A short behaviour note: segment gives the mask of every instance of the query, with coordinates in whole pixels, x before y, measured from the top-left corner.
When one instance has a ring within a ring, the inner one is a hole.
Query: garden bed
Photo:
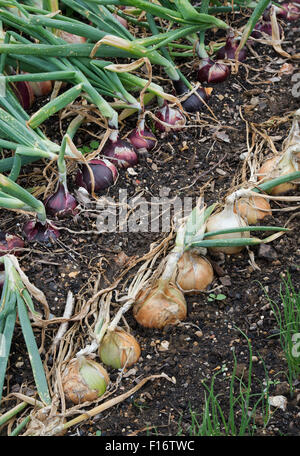
[[[300,378],[294,382],[291,396],[287,375],[287,363],[278,333],[279,328],[269,298],[281,306],[280,288],[289,277],[299,298],[300,286],[299,214],[297,210],[276,212],[268,220],[269,225],[286,226],[291,230],[270,244],[249,248],[254,254],[255,265],[250,259],[246,248],[239,255],[210,257],[216,278],[207,291],[187,298],[188,312],[186,320],[175,326],[166,326],[163,330],[145,329],[136,322],[130,310],[124,317],[143,350],[138,363],[120,375],[120,371],[109,368],[111,398],[130,390],[142,379],[150,375],[165,373],[168,378],[159,378],[147,383],[133,395],[115,406],[68,430],[68,435],[103,435],[110,436],[151,435],[161,436],[194,435],[200,432],[195,422],[202,423],[204,407],[208,394],[203,382],[210,388],[212,378],[216,374],[214,391],[226,416],[229,412],[231,376],[235,368],[234,391],[237,397],[242,387],[239,378],[247,387],[249,368],[251,372],[251,394],[262,395],[268,378],[270,396],[284,395],[287,400],[286,410],[271,406],[267,419],[264,414],[267,408],[263,402],[257,407],[255,423],[245,431],[254,435],[300,435]],[[294,83],[291,78],[298,72],[295,62],[287,61],[270,46],[260,44],[248,53],[248,58],[226,82],[214,86],[208,109],[190,117],[185,129],[163,135],[154,151],[142,155],[133,173],[127,170],[121,171],[117,183],[104,193],[119,202],[119,189],[127,189],[129,199],[141,194],[147,201],[159,196],[162,189],[167,189],[169,198],[193,197],[194,201],[202,194],[207,205],[222,200],[241,179],[244,162],[240,155],[247,153],[252,139],[260,143],[265,135],[272,139],[278,152],[290,129],[293,113],[299,106],[299,97],[292,94]],[[92,204],[90,211],[83,211],[74,219],[56,223],[63,229],[56,244],[27,244],[20,258],[20,265],[30,280],[45,293],[52,314],[58,317],[63,315],[68,290],[72,291],[77,302],[86,302],[98,290],[106,288],[117,279],[129,263],[148,253],[151,244],[162,242],[169,232],[117,232],[97,234],[96,209]],[[7,372],[7,383],[4,393],[22,393],[28,396],[36,395],[32,373],[21,330],[17,324]],[[27,217],[1,209],[0,229],[22,235],[21,229]],[[299,23],[294,22],[286,26],[286,37],[283,46],[292,55],[299,49]],[[99,138],[103,131],[94,124],[85,128],[93,133],[93,137],[86,131],[79,129],[77,145],[90,147],[90,142]],[[59,117],[53,116],[43,124],[47,137],[58,142],[62,139]],[[48,325],[45,332],[45,348],[41,357],[46,358],[48,369],[56,368],[48,351],[59,325]],[[69,323],[77,326],[78,340],[73,344],[79,349],[90,342],[85,318],[80,322]],[[36,173],[19,179],[29,187],[37,184],[37,176],[42,176],[43,164],[37,163],[28,168]],[[182,62],[181,70],[194,81],[197,67],[197,59],[187,64]],[[258,156],[260,161],[272,153],[265,142]],[[242,415],[240,407],[235,406],[235,416],[237,429]],[[16,403],[11,394],[9,402],[4,402],[4,409],[13,407]],[[122,132],[126,134],[134,124],[128,119]],[[276,202],[271,207],[278,209],[286,207],[286,203]],[[41,330],[37,326],[34,333],[40,343]],[[69,190],[73,190],[75,173],[74,169]],[[259,396],[254,396],[249,400],[253,407]],[[154,66],[154,81],[161,77]],[[127,278],[135,275],[136,267],[128,272]],[[285,73],[287,62],[294,66]],[[2,428],[2,435],[6,435],[8,428]],[[37,111],[37,104],[32,107],[32,112]],[[249,345],[253,351],[250,359]]]

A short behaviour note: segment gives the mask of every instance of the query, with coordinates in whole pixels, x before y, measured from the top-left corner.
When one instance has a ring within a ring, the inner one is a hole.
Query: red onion
[[[26,110],[30,109],[35,99],[34,93],[32,88],[28,81],[19,81],[12,83],[12,88],[15,94],[18,99],[24,110]]]
[[[170,128],[158,121],[155,122],[155,128],[160,131],[163,132],[170,130],[170,129],[175,130],[179,130],[183,128],[186,122],[185,116],[178,110],[171,107],[165,102],[164,106],[159,109],[155,114],[158,119],[165,123],[170,125]]]
[[[76,35],[65,31],[61,30],[59,36],[68,43],[71,44],[82,44],[86,42],[86,38],[81,36]]]
[[[5,271],[0,271],[0,294],[1,292],[4,284],[5,278]]]
[[[197,78],[199,82],[218,83],[225,81],[228,77],[230,75],[231,71],[229,66],[225,64],[216,62],[209,58],[203,58],[200,62],[199,70],[198,71]]]
[[[59,231],[53,226],[47,222],[44,224],[38,221],[32,220],[23,225],[23,230],[29,242],[35,242],[33,241],[42,242],[46,242],[52,239],[54,240],[60,236]]]
[[[235,59],[235,54],[239,44],[234,38],[234,36],[229,36],[226,40],[226,45],[219,49],[216,55],[216,58],[221,60],[226,59],[236,60]],[[238,56],[238,60],[241,61],[245,60],[247,52],[245,48],[241,49]]]
[[[296,4],[290,3],[282,3],[281,7],[280,8],[276,10],[276,13],[279,18],[286,19],[289,21],[294,21],[299,19],[300,15],[300,9]]]
[[[131,143],[138,151],[139,152],[144,152],[148,150],[151,150],[156,146],[157,140],[155,136],[150,130],[146,129],[141,129],[137,128],[132,131],[128,137],[128,138]]]
[[[127,30],[128,28],[128,21],[124,18],[115,13],[112,15],[117,19],[119,23],[125,27]]]
[[[47,214],[51,216],[62,217],[68,214],[72,214],[75,215],[77,211],[75,209],[77,205],[76,199],[67,191],[62,183],[60,183],[56,192],[52,195],[47,198],[44,203]]]
[[[268,22],[262,21],[257,23],[250,36],[251,36],[257,39],[262,38],[262,32],[270,36],[272,36],[272,27],[271,22]]]
[[[19,253],[18,249],[22,249],[24,246],[24,242],[22,239],[15,235],[7,234],[9,233],[0,232],[0,256],[2,256],[8,253],[9,253],[13,254],[17,256]]]
[[[198,88],[197,93],[194,93],[187,98],[183,101],[181,103],[185,111],[191,113],[200,111],[203,107],[203,103],[201,99],[203,99],[206,103],[208,99],[212,90],[211,88]],[[177,95],[183,95],[188,94],[189,90],[182,80],[172,81]]]
[[[52,92],[52,81],[44,81],[36,82],[30,81],[28,82],[33,92],[36,97],[45,96]]]
[[[102,155],[106,158],[108,158],[117,166],[124,168],[132,167],[138,163],[138,157],[132,145],[128,142],[124,140],[119,139],[117,131],[113,131],[110,135],[109,139],[106,142],[101,152]]]
[[[94,177],[94,192],[96,193],[100,191],[105,189],[114,184],[118,176],[117,168],[109,161],[105,160],[94,159],[87,162]],[[92,190],[91,178],[89,170],[86,165],[82,165],[76,176],[76,184],[80,187],[84,187],[90,194]]]

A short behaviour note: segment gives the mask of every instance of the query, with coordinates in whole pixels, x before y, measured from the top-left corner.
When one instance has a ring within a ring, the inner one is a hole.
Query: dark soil
[[[261,393],[267,376],[271,380],[270,395],[284,394],[288,401],[286,411],[271,407],[272,413],[266,426],[263,425],[262,409],[258,407],[252,434],[257,435],[300,435],[299,379],[295,382],[293,397],[286,382],[287,365],[278,334],[278,327],[266,294],[277,303],[281,304],[280,283],[290,275],[296,291],[300,291],[299,212],[275,212],[267,223],[282,227],[294,215],[288,224],[290,231],[270,244],[267,250],[256,247],[252,248],[258,270],[252,267],[246,250],[235,256],[211,257],[215,270],[215,279],[210,288],[225,295],[227,299],[208,301],[208,293],[187,297],[188,315],[185,322],[159,330],[146,329],[138,325],[129,311],[125,319],[141,346],[142,354],[134,369],[123,376],[114,397],[127,391],[148,375],[165,373],[174,383],[162,378],[149,382],[135,394],[120,404],[69,430],[67,435],[104,435],[108,436],[149,435],[192,435],[193,414],[201,424],[206,391],[202,382],[209,386],[213,375],[217,373],[214,390],[226,415],[229,410],[229,386],[236,356],[236,375],[247,385],[249,369],[249,345],[245,336],[249,338],[253,357],[251,394]],[[154,152],[142,156],[133,176],[127,171],[121,171],[117,184],[105,194],[118,200],[120,188],[127,189],[129,198],[143,190],[146,200],[158,195],[162,188],[169,188],[169,197],[197,197],[203,192],[206,203],[222,202],[231,186],[239,183],[243,164],[239,155],[247,151],[246,121],[258,125],[273,117],[275,121],[257,128],[271,136],[278,151],[291,126],[291,117],[281,123],[282,119],[299,107],[299,98],[292,96],[292,74],[278,73],[286,61],[269,46],[257,45],[254,55],[249,51],[245,66],[241,65],[238,73],[222,84],[215,86],[209,105],[218,122],[214,121],[212,114],[206,109],[198,116],[192,116],[188,123],[190,127],[162,138]],[[60,239],[55,245],[25,244],[28,249],[20,258],[20,264],[32,282],[45,292],[52,314],[62,316],[68,289],[89,299],[100,269],[102,273],[99,289],[106,287],[118,277],[124,267],[115,262],[122,252],[130,258],[142,256],[149,251],[151,243],[161,241],[168,233],[121,233],[85,234],[83,231],[96,230],[96,221],[92,211],[82,213],[74,219],[57,222],[58,226],[67,227],[78,235],[62,229]],[[20,391],[33,396],[35,387],[20,327],[16,326],[4,393]],[[25,216],[3,210],[0,225],[2,230],[21,234]],[[286,24],[286,42],[283,47],[293,55],[299,42],[299,23]],[[54,117],[44,124],[50,138],[61,140],[58,118]],[[46,328],[46,348],[50,345],[58,326],[53,325]],[[81,347],[90,342],[84,321],[81,329]],[[182,67],[191,80],[195,80],[196,66]],[[91,137],[82,130],[78,142],[89,144]],[[108,368],[112,383],[116,381],[121,372]],[[35,178],[25,176],[26,186],[32,186]],[[237,427],[241,415],[238,406],[235,411]],[[135,122],[131,120],[126,123],[125,134]],[[262,157],[272,153],[265,144]],[[271,203],[274,208],[285,207],[286,203]],[[239,392],[239,381],[235,380],[235,394]],[[72,190],[76,169],[70,176]],[[104,131],[91,126],[96,135]],[[40,328],[35,328],[37,339],[40,340]],[[12,407],[16,402],[11,400],[4,407]],[[35,168],[41,172],[44,165],[36,164]],[[294,74],[298,71],[295,62],[288,62],[294,65]],[[53,365],[48,357],[48,368]],[[256,142],[263,138],[256,135]],[[4,427],[1,435],[7,435]]]

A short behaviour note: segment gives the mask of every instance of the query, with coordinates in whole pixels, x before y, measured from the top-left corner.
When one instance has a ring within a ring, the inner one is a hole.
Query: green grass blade
[[[42,401],[47,405],[51,404],[51,400],[43,365],[41,360],[36,342],[27,311],[26,306],[23,300],[18,293],[17,298],[18,314],[23,334],[28,352],[34,378],[38,393]]]
[[[61,95],[56,98],[45,105],[34,114],[27,123],[33,129],[37,127],[42,123],[48,118],[65,107],[76,99],[82,92],[83,84],[79,84],[66,91]]]
[[[287,228],[282,227],[266,226],[245,226],[247,227],[243,227],[228,229],[206,232],[203,237],[204,239],[213,236],[225,234],[230,233],[246,232],[257,231],[282,231],[286,232],[290,230]]]
[[[0,349],[4,351],[4,353],[1,353],[0,360],[0,404],[1,402],[4,383],[7,365],[13,334],[16,321],[16,310],[14,309],[8,314],[6,318],[4,330],[1,336],[1,345]]]

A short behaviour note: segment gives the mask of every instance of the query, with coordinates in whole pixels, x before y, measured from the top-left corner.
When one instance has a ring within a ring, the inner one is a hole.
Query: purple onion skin
[[[122,168],[126,168],[135,166],[138,162],[138,157],[132,145],[128,142],[124,140],[118,139],[115,141],[108,139],[103,148],[101,153],[104,157],[109,159],[115,166]]]
[[[186,122],[185,116],[178,110],[170,107],[166,102],[164,106],[159,109],[155,114],[158,119],[165,123],[170,125],[171,129],[158,121],[155,122],[155,126],[156,130],[163,132],[167,131],[170,129],[175,130],[179,130],[183,128]]]
[[[109,166],[102,160],[94,159],[88,163],[91,170],[93,174],[95,182],[94,191],[96,193],[101,191],[109,187],[114,184],[117,178],[118,174],[116,169],[113,164],[108,162]],[[76,178],[76,183],[79,187],[83,187],[91,194],[92,186],[91,182],[90,173],[86,165],[82,165],[82,169],[78,171]]]
[[[5,278],[5,271],[0,271],[0,295],[1,297],[2,289],[4,284]]]
[[[6,254],[13,254],[17,257],[19,253],[18,249],[20,249],[24,248],[24,242],[22,239],[15,235],[7,234],[9,233],[0,232],[0,257]]]
[[[238,47],[238,44],[230,37],[228,37],[226,41],[226,45],[224,47],[220,48],[216,55],[216,58],[220,60],[228,59],[235,60],[235,53]],[[242,62],[246,59],[247,52],[246,49],[242,48],[238,56],[238,60]]]
[[[205,82],[213,84],[224,82],[230,75],[231,71],[229,66],[222,63],[215,62],[209,58],[205,59],[203,58],[198,71],[197,78],[199,82]]]
[[[300,15],[300,9],[297,5],[290,3],[282,3],[280,10],[276,12],[277,16],[282,19],[286,19],[288,21],[294,21],[299,19]]]
[[[271,22],[267,22],[263,21],[264,22],[258,22],[255,27],[250,36],[255,37],[253,38],[259,39],[263,37],[262,32],[270,36],[272,36],[272,27]]]
[[[140,130],[136,128],[129,134],[128,138],[132,145],[139,151],[140,149],[147,150],[151,150],[156,146],[157,142],[157,140],[154,134],[149,130],[148,129]]]
[[[18,81],[12,84],[13,90],[24,110],[29,110],[34,102],[35,97],[32,88],[28,82],[26,81]]]
[[[54,228],[55,227],[46,222],[44,226],[41,222],[35,221],[29,221],[23,226],[23,230],[29,242],[47,242],[51,240],[56,240],[60,235],[59,231]]]
[[[197,112],[202,110],[204,105],[200,98],[194,93],[181,103],[184,110],[190,113]],[[172,81],[177,95],[183,95],[190,91],[189,90],[182,80]],[[206,102],[208,101],[211,89],[198,88],[197,92],[202,99]]]
[[[47,215],[54,216],[60,218],[65,216],[69,214],[76,215],[77,211],[76,212],[77,203],[76,199],[68,192],[66,192],[64,186],[61,184],[59,184],[58,190],[52,195],[47,198],[44,203]]]

